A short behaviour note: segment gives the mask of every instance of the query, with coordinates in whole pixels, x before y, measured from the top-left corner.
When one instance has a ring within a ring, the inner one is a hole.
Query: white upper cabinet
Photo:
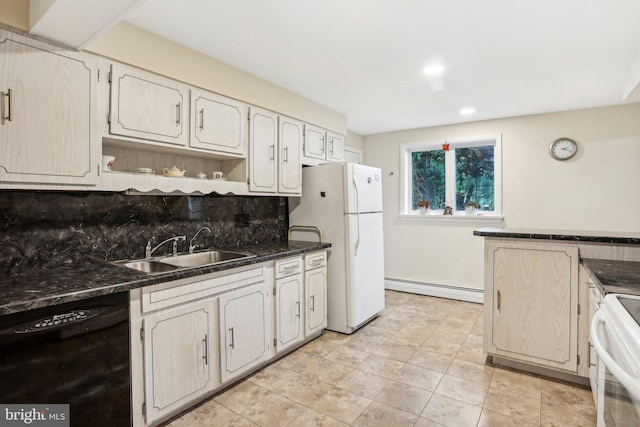
[[[191,128],[190,147],[214,151],[232,155],[245,156],[246,152],[247,106],[231,99],[196,89],[191,89]]]
[[[187,117],[187,86],[173,80],[168,79],[146,72],[119,64],[113,64],[111,74],[111,92],[110,133],[112,134],[172,144],[180,146],[187,146],[189,138],[188,125],[184,122]]]
[[[305,127],[304,156],[308,158],[321,160],[325,160],[325,145],[326,133],[324,129],[307,124]]]
[[[291,195],[300,195],[302,184],[302,152],[304,125],[302,122],[286,117],[279,117],[279,149],[280,153],[278,171],[278,192]]]
[[[333,132],[327,131],[327,135],[326,138],[327,142],[326,155],[326,159],[333,162],[339,162],[343,161],[344,157],[344,137],[341,135]]]
[[[272,112],[252,107],[250,109],[249,132],[249,161],[250,179],[249,190],[253,192],[260,192],[275,193],[277,190],[277,173],[278,151],[277,147],[278,139],[278,115]]]
[[[251,106],[249,125],[249,190],[253,192],[293,195],[301,195],[302,171],[301,155],[304,125],[302,122],[283,116],[279,116],[275,113],[257,108]]]
[[[344,158],[344,136],[312,125],[305,124],[304,146],[302,163],[306,165],[317,165],[328,162],[342,162]]]
[[[92,56],[58,48],[18,35],[0,30],[0,181],[16,183],[70,184],[95,185],[98,179],[99,147],[98,134],[96,130],[96,114],[92,99],[92,93],[95,89],[96,68]]]

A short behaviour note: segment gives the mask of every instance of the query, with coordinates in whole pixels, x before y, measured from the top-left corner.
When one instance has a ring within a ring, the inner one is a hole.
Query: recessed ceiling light
[[[475,109],[470,107],[468,107],[460,110],[460,114],[463,115],[470,115],[475,113]]]
[[[434,75],[441,74],[445,70],[444,65],[440,64],[441,63],[437,63],[435,64],[429,65],[424,68],[424,73],[428,75]]]

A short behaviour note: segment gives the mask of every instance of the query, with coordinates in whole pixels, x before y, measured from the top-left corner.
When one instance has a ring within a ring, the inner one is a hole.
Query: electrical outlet
[[[243,213],[241,214],[236,214],[235,217],[235,226],[238,227],[246,227],[250,226],[250,218],[249,214]]]

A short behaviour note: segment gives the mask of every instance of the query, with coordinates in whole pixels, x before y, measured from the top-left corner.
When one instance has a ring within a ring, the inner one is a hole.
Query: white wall
[[[364,146],[364,137],[361,135],[351,131],[347,131],[347,133],[345,139],[345,145],[349,146],[350,147],[362,150]]]
[[[19,1],[13,0],[0,0],[0,22],[4,23],[24,31],[29,31],[29,19],[30,1],[23,0]]]
[[[398,216],[400,205],[399,155],[401,143],[446,138],[502,133],[503,173],[503,201],[504,227],[517,228],[619,231],[640,232],[640,103],[621,106],[536,115],[371,135],[364,138],[366,163],[383,168],[385,263],[385,276],[389,278],[481,289],[483,285],[483,239],[472,235],[473,229],[487,225],[479,222],[469,223],[399,220]],[[563,162],[553,160],[548,153],[548,145],[560,136],[577,140],[579,151],[573,159]]]

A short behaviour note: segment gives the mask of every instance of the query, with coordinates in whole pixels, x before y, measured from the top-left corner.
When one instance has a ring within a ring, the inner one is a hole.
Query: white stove
[[[616,294],[607,294],[604,299],[600,308],[593,318],[591,330],[591,340],[598,354],[600,362],[598,368],[599,387],[597,399],[598,417],[598,427],[625,426],[640,426],[640,296]]]

